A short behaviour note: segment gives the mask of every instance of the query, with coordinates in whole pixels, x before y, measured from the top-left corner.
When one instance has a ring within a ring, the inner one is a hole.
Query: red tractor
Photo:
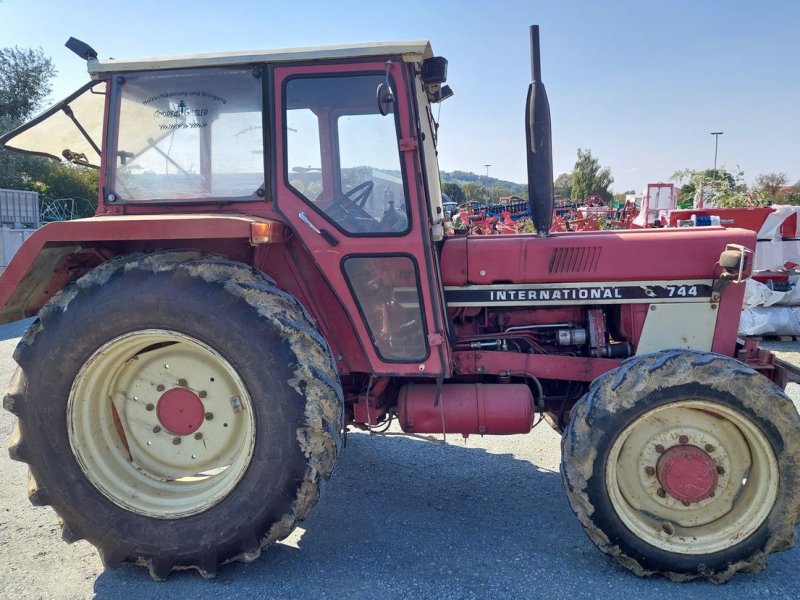
[[[533,73],[525,114],[530,205],[537,234],[445,237],[432,105],[453,94],[445,84],[447,63],[424,41],[131,60],[100,60],[88,45],[73,39],[67,45],[87,60],[91,81],[41,116],[0,138],[2,146],[99,168],[101,192],[95,217],[45,225],[24,244],[0,279],[0,319],[4,322],[39,315],[13,355],[19,366],[3,405],[18,418],[9,453],[30,466],[29,500],[56,509],[67,542],[85,538],[97,547],[107,568],[126,561],[145,566],[156,580],[190,567],[211,578],[223,562],[252,560],[304,518],[319,498],[321,482],[330,476],[347,427],[377,430],[396,420],[406,434],[520,434],[544,417],[563,434],[563,479],[571,506],[596,546],[639,575],[659,573],[678,581],[701,577],[717,581],[764,567],[768,553],[792,546],[800,510],[800,417],[781,387],[795,373],[752,344],[737,346],[737,327],[755,234],[721,227],[551,234],[553,187],[549,108],[540,76],[537,27],[531,29]]]

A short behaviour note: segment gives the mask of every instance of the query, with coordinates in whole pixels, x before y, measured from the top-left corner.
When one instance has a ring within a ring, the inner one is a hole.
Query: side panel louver
[[[602,248],[598,246],[593,247],[578,247],[558,248],[554,249],[549,264],[548,269],[550,273],[583,273],[596,271]]]

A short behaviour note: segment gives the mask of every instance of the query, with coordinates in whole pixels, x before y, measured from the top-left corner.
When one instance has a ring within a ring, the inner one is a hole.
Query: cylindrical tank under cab
[[[527,433],[531,430],[535,412],[533,398],[530,388],[524,384],[442,384],[438,405],[436,401],[437,384],[407,384],[399,390],[397,414],[402,430],[408,433],[459,433],[465,436],[472,434],[518,434]]]

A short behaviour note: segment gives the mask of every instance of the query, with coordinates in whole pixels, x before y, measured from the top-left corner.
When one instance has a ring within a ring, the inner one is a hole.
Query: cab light
[[[273,222],[252,222],[251,224],[250,241],[251,245],[258,245],[272,242],[272,228]]]

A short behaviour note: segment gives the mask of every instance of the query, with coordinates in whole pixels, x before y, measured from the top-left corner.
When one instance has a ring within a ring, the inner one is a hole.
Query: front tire
[[[763,376],[730,357],[694,351],[665,351],[634,358],[596,380],[575,408],[562,442],[562,476],[571,506],[595,545],[638,575],[660,574],[679,582],[701,577],[717,582],[726,581],[738,571],[755,572],[765,568],[767,554],[792,547],[795,540],[795,526],[800,518],[800,442],[797,437],[800,418],[790,399]]]
[[[101,265],[61,291],[45,307],[14,353],[19,366],[4,404],[19,418],[10,449],[11,457],[29,463],[31,502],[52,505],[62,520],[64,540],[86,539],[96,545],[107,568],[128,561],[146,566],[154,579],[165,579],[173,569],[193,568],[210,578],[223,562],[254,560],[264,548],[285,537],[317,502],[322,480],[330,476],[339,446],[343,405],[342,393],[329,348],[302,307],[267,278],[241,263],[176,251],[122,257]]]

